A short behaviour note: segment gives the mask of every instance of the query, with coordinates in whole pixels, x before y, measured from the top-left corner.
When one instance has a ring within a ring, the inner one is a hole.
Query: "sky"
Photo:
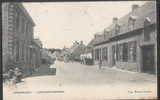
[[[49,2],[37,3],[39,2],[33,3],[23,3],[24,6],[32,18],[36,25],[34,28],[34,38],[38,38],[42,41],[44,49],[45,48],[57,48],[70,47],[74,41],[83,41],[86,46],[94,37],[94,34],[98,33],[96,32],[101,32],[112,23],[112,19],[113,17],[117,17],[119,18],[130,12],[132,4],[137,4],[140,6],[146,2],[147,1],[122,1],[108,2],[110,1],[103,2],[97,1],[99,2]]]

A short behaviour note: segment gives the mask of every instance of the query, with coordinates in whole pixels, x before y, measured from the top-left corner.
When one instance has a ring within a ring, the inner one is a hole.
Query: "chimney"
[[[97,34],[96,35],[95,33],[94,38],[97,38]]]
[[[100,37],[101,35],[97,33],[93,36],[96,38]]]
[[[139,7],[139,5],[137,4],[133,4],[132,7],[132,13],[136,13],[135,12]]]
[[[109,34],[109,29],[104,29],[104,34]]]
[[[117,17],[113,17],[112,23],[114,24],[114,25],[118,23],[118,18]]]
[[[80,41],[80,44],[83,44],[83,41]]]

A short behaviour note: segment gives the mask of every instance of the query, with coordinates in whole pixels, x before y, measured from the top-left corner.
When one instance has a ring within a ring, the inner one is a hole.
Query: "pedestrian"
[[[9,77],[10,80],[12,78],[14,74],[14,70],[13,69],[9,69],[8,73]]]
[[[100,58],[99,63],[99,69],[103,68],[102,67],[102,60]]]
[[[22,77],[22,73],[18,67],[16,67],[14,71],[14,72],[16,79],[17,82],[21,82]]]

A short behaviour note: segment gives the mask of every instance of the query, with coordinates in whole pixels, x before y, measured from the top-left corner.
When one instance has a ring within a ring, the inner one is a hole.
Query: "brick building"
[[[157,70],[157,41],[156,20],[156,5],[155,1],[149,1],[140,7],[137,5],[132,5],[132,11],[126,15],[118,19],[117,17],[113,18],[113,21],[111,25],[104,30],[102,34],[98,36],[99,40],[94,46],[94,62],[96,65],[101,58],[103,65],[104,66],[108,66],[112,67],[115,66],[118,68],[132,71],[148,73],[155,74]]]
[[[32,67],[33,64],[31,59],[33,52],[32,54],[33,49],[32,47],[34,40],[34,35],[33,31],[35,24],[29,14],[21,3],[3,3],[2,6],[2,26],[3,32],[2,36],[3,54],[3,71],[6,71],[10,64],[13,68],[15,66],[21,68],[26,73],[30,73],[33,68]]]

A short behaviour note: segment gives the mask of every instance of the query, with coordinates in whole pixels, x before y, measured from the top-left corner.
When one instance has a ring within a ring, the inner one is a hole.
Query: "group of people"
[[[13,81],[11,82],[16,83],[21,82],[21,80],[23,76],[22,72],[21,71],[17,66],[16,68],[12,69],[10,69],[4,74],[3,75],[4,82],[9,81]]]
[[[93,65],[93,59],[92,58],[82,57],[81,60],[81,64],[92,65]]]

